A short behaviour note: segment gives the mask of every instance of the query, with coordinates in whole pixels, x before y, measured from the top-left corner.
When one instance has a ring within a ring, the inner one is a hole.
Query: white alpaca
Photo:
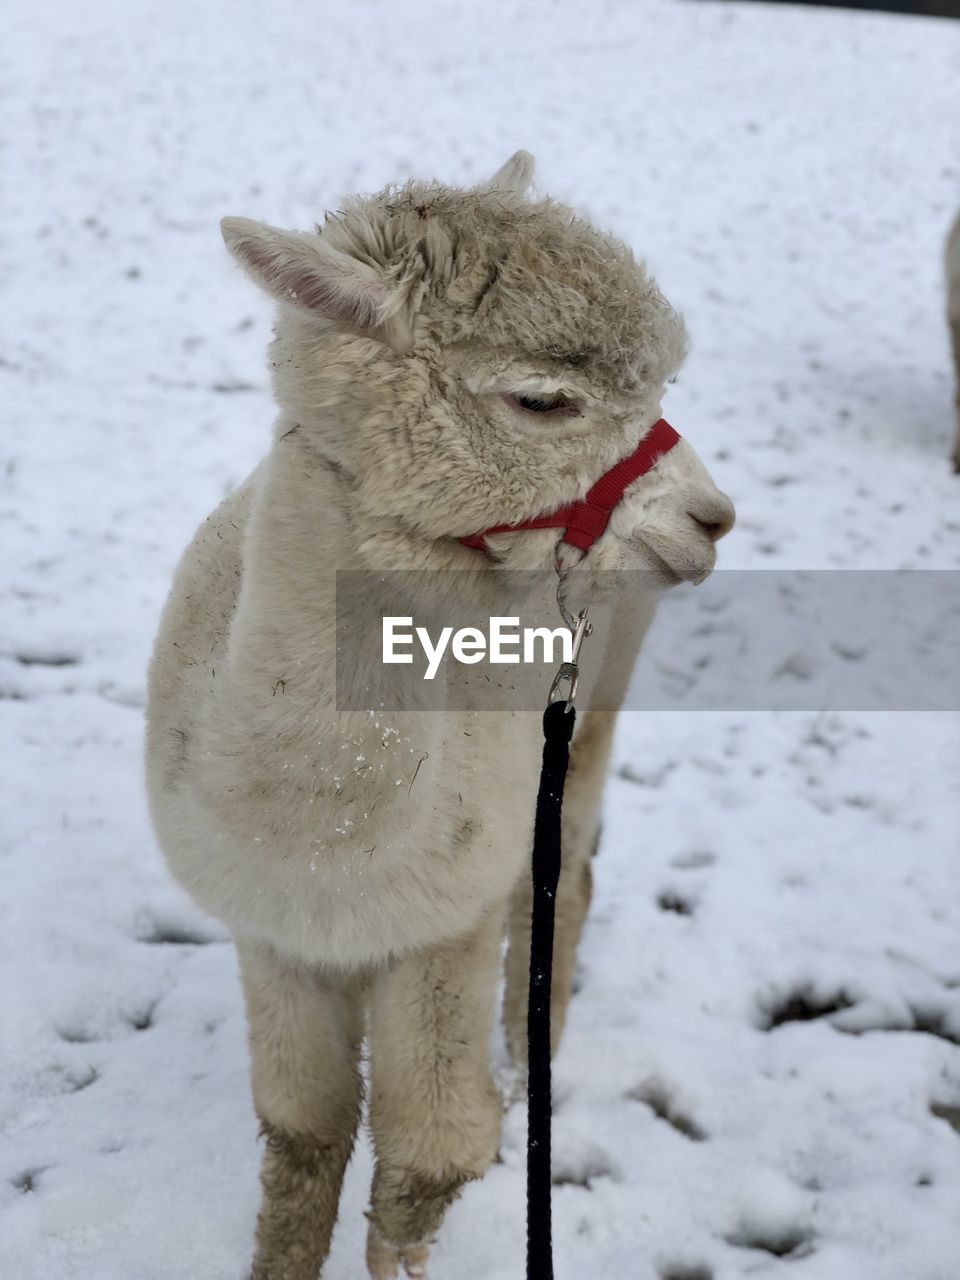
[[[954,470],[960,474],[960,216],[959,214],[949,234],[946,247],[946,269],[948,304],[948,317],[951,333],[956,382],[955,399],[957,418],[952,457]]]
[[[249,1019],[254,1101],[266,1138],[254,1276],[258,1280],[316,1280],[328,1247],[361,1107],[360,1046],[366,1032],[370,1054],[370,1121],[377,1159],[371,1199],[368,1265],[375,1279],[423,1274],[429,1242],[461,1185],[482,1175],[496,1153],[502,1109],[487,1064],[502,936],[510,930],[505,1017],[509,1041],[522,1063],[530,837],[540,751],[540,710],[546,687],[543,671],[518,675],[519,697],[502,712],[429,712],[416,703],[390,716],[336,710],[333,655],[335,623],[356,638],[355,670],[380,664],[380,614],[399,612],[375,588],[335,610],[336,570],[457,569],[461,594],[482,613],[504,613],[503,568],[545,569],[530,610],[541,625],[558,625],[549,584],[559,530],[492,536],[492,558],[458,543],[458,536],[531,517],[582,497],[596,479],[632,450],[659,414],[664,385],[683,357],[683,324],[626,248],[551,201],[525,198],[533,161],[521,151],[488,184],[470,191],[417,183],[352,202],[314,233],[285,232],[240,218],[223,221],[224,240],[244,269],[279,302],[271,362],[279,416],[271,450],[243,487],[206,520],[182,559],[161,625],[149,679],[148,784],[155,827],[172,871],[200,905],[227,924],[237,944]],[[564,868],[557,904],[554,1028],[559,1037],[590,888],[590,864],[613,721],[658,595],[653,585],[610,603],[586,651],[564,819]],[[604,569],[645,568],[662,584],[707,576],[733,509],[683,440],[628,490],[604,534],[573,571],[585,599],[609,598]],[[447,664],[439,678],[451,693],[468,669]],[[403,612],[432,607],[425,590]]]

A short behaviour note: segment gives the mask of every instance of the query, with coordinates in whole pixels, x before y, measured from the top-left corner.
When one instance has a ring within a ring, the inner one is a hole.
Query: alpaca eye
[[[559,412],[577,412],[576,407],[573,403],[562,396],[541,396],[516,393],[509,393],[502,398],[512,407],[526,412],[538,414],[555,414]]]

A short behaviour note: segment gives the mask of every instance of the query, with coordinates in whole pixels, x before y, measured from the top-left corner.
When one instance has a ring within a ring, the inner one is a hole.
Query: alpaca
[[[503,1023],[518,1066],[523,1067],[531,830],[540,752],[540,713],[550,674],[517,672],[532,685],[500,711],[432,710],[414,697],[395,714],[343,709],[337,698],[333,658],[336,628],[349,627],[358,679],[380,662],[380,615],[398,611],[378,595],[390,569],[453,570],[463,596],[480,612],[505,613],[504,569],[536,569],[532,616],[557,626],[551,583],[560,530],[491,534],[486,555],[457,538],[528,518],[579,498],[646,433],[684,353],[684,325],[628,249],[551,200],[528,198],[533,159],[520,151],[488,182],[469,191],[419,182],[350,201],[313,233],[288,232],[237,217],[221,223],[227,249],[278,305],[270,362],[279,414],[270,451],[244,484],[203,523],[179,565],[159,630],[148,683],[147,780],[154,826],[172,872],[200,906],[226,923],[236,943],[249,1026],[253,1099],[265,1140],[253,1280],[316,1280],[329,1248],[343,1176],[362,1111],[361,1045],[369,1045],[369,1120],[376,1160],[370,1200],[367,1263],[372,1280],[424,1275],[430,1243],[451,1200],[495,1158],[503,1104],[492,1080],[489,1053],[504,932],[509,936]],[[590,863],[615,715],[662,588],[706,577],[734,512],[690,446],[683,440],[628,489],[603,535],[585,557],[564,545],[561,560],[585,600],[601,601],[581,683],[565,810],[553,1004],[554,1044],[562,1031],[580,933],[590,898]],[[369,569],[370,590],[335,600],[335,572]],[[646,569],[640,589],[617,593],[615,569]],[[431,606],[423,572],[400,579],[421,595],[403,613]],[[436,680],[453,690],[464,669],[448,664]]]
[[[957,420],[956,424],[952,457],[954,471],[960,474],[960,215],[958,215],[949,234],[946,247],[946,268],[948,303],[948,317],[951,333],[956,382],[955,399]]]

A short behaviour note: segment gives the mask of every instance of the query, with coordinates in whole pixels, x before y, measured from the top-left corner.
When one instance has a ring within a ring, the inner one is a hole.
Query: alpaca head
[[[685,354],[683,323],[625,245],[599,232],[556,201],[527,198],[533,159],[520,151],[488,182],[470,190],[416,182],[350,201],[313,233],[287,232],[241,218],[223,219],[227,248],[279,305],[272,361],[282,432],[296,431],[301,446],[351,480],[354,502],[381,539],[443,547],[445,567],[465,567],[481,558],[453,540],[479,529],[521,521],[581,497],[596,479],[630,451],[660,414],[660,397]],[[714,543],[732,524],[732,508],[683,441],[627,491],[607,532],[585,559],[595,568],[645,568],[699,580],[713,565]],[[499,561],[516,568],[550,565],[557,531],[501,535],[490,544]]]

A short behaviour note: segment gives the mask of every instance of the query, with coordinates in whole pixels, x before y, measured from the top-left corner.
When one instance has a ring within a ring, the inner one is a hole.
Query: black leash
[[[575,716],[572,702],[556,701],[548,705],[543,717],[544,740],[541,776],[536,808],[532,861],[533,902],[532,906],[528,1022],[527,1257],[527,1280],[553,1280],[551,1189],[551,1032],[550,1017],[555,907],[561,864],[561,810]]]

